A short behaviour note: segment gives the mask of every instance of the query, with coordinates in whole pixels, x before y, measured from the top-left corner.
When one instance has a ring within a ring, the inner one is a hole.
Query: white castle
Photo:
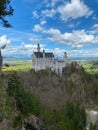
[[[45,51],[44,49],[42,53],[40,50],[40,46],[38,43],[37,48],[37,52],[34,52],[33,50],[32,59],[32,66],[35,71],[37,71],[42,69],[51,68],[49,69],[53,70],[58,74],[62,75],[63,68],[66,67],[67,61],[67,54],[65,51],[63,59],[60,59],[56,58],[58,59],[55,58],[53,53],[51,52],[45,52]]]

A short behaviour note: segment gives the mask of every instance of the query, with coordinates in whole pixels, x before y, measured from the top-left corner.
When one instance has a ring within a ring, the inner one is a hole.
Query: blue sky
[[[2,44],[7,44],[6,48],[2,51],[3,56],[14,57],[31,57],[33,50],[36,51],[36,44],[40,42],[41,48],[41,50],[45,49],[47,51],[52,51],[54,52],[56,56],[63,56],[64,51],[67,51],[69,57],[98,57],[98,0],[12,0],[11,5],[13,6],[14,10],[14,15],[10,17],[7,18],[9,21],[13,26],[13,28],[6,28],[2,27],[2,24],[0,24],[0,46],[4,45]]]

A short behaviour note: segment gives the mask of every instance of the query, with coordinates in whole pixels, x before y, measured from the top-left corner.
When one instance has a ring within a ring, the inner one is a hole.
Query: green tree
[[[0,0],[0,19],[2,22],[3,26],[9,28],[7,27],[11,27],[11,24],[8,22],[9,21],[4,18],[7,16],[13,15],[13,9],[11,5],[10,4],[11,0]]]
[[[95,125],[91,123],[90,126],[90,130],[98,130],[98,127]]]
[[[65,110],[66,124],[66,126],[67,130],[85,130],[86,122],[86,114],[84,108],[85,107],[82,107],[79,103],[75,102],[77,103],[73,102],[75,103],[69,101],[66,103]]]

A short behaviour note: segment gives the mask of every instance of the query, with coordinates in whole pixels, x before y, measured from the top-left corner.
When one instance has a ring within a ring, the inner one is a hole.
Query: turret
[[[43,50],[43,58],[45,58],[45,50]]]
[[[37,51],[40,52],[40,46],[38,42],[37,47]]]
[[[66,63],[67,60],[67,52],[64,52],[64,59]]]

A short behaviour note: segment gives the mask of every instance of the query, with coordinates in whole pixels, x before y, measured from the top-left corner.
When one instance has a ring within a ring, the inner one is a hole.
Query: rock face
[[[24,119],[24,126],[23,130],[41,130],[41,123],[40,119],[35,116],[36,115],[32,115],[27,117]]]
[[[92,110],[86,110],[87,117],[87,121],[90,123],[96,124],[98,121],[98,111]]]
[[[92,124],[97,126],[98,128],[98,111],[94,110],[90,110],[86,109],[87,123],[87,125],[86,130],[90,130],[90,125],[92,122]]]

